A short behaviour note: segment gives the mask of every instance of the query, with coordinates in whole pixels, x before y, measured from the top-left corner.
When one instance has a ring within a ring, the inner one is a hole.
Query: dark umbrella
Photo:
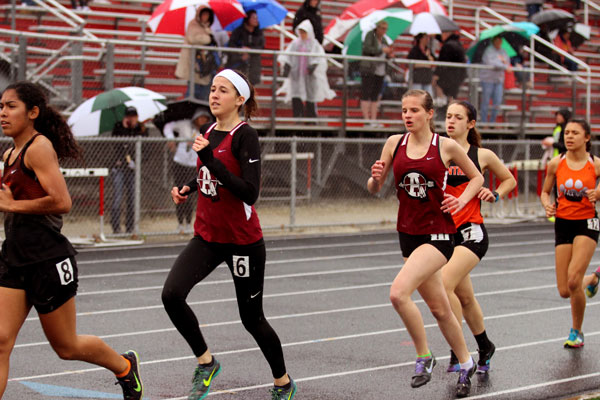
[[[162,133],[164,125],[170,122],[185,119],[191,119],[195,112],[202,108],[212,115],[207,101],[185,99],[167,104],[167,109],[156,116],[153,120],[154,124]]]
[[[530,21],[539,26],[545,24],[549,32],[556,29],[565,28],[568,24],[573,23],[575,19],[574,15],[564,10],[560,9],[548,9],[539,12],[533,15]]]

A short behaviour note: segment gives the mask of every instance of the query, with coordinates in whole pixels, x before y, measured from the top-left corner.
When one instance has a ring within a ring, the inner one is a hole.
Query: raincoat
[[[303,101],[315,103],[321,102],[327,99],[331,99],[335,97],[335,92],[330,89],[329,83],[327,77],[327,60],[323,57],[299,56],[284,53],[278,60],[283,65],[288,64],[291,68],[290,73],[282,86],[277,92],[277,94],[285,93],[285,102],[289,102],[293,98],[299,98]],[[297,36],[286,49],[286,53],[293,52],[300,52],[325,54],[324,49],[315,38],[312,25],[309,20],[304,20],[297,27],[295,31]],[[300,28],[308,33],[308,39],[304,42],[300,37],[299,32]],[[316,66],[312,74],[309,74],[309,67]]]
[[[202,24],[198,22],[199,16],[202,10],[208,7],[202,6],[197,9],[196,17],[188,25],[185,36],[184,41],[185,44],[198,45],[209,45],[212,39],[211,36],[211,25],[214,17],[211,18],[207,24]],[[186,48],[182,48],[180,51],[179,57],[175,72],[175,76],[180,79],[184,79],[188,80],[190,76],[190,50]],[[209,85],[212,81],[212,75],[208,75],[201,77],[197,72],[195,75],[194,83],[202,85]]]

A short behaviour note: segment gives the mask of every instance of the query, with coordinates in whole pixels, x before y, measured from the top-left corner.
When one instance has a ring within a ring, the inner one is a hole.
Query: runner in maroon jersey
[[[514,189],[516,182],[511,173],[492,150],[481,148],[481,138],[476,126],[477,112],[473,105],[465,101],[453,101],[448,107],[446,117],[446,133],[463,148],[480,172],[491,171],[500,182],[496,193],[483,186],[479,192],[461,211],[452,215],[457,229],[454,239],[455,248],[451,258],[442,269],[442,276],[452,309],[458,321],[462,321],[464,317],[477,342],[479,355],[477,373],[486,373],[490,367],[490,361],[495,351],[495,346],[487,337],[482,310],[475,296],[469,273],[480,261],[487,251],[489,242],[481,213],[481,201],[496,202]],[[468,185],[469,180],[458,166],[451,165],[447,182],[447,192],[455,197],[460,196]],[[460,368],[456,355],[451,351],[450,363],[447,372],[457,372]]]
[[[124,399],[142,399],[143,388],[138,371],[138,357],[136,352],[130,350],[121,356],[96,336],[76,334],[75,296],[77,289],[77,266],[74,257],[76,253],[66,237],[61,234],[62,214],[70,211],[72,203],[64,178],[59,168],[59,158],[80,158],[80,150],[63,118],[48,105],[44,93],[39,86],[28,82],[18,82],[7,87],[0,98],[0,121],[3,133],[13,139],[13,146],[3,154],[4,168],[0,193],[0,210],[5,213],[5,235],[0,262],[0,399],[5,390],[9,368],[9,357],[20,329],[32,307],[36,308],[45,334],[51,346],[62,359],[85,361],[104,367],[115,373],[123,391]]]
[[[243,107],[246,119],[250,118],[257,109],[253,88],[243,74],[232,70],[224,70],[214,77],[210,92],[209,104],[217,122],[200,130],[204,134],[196,137],[193,148],[199,155],[197,177],[186,185],[172,188],[171,195],[176,205],[186,200],[188,193],[199,191],[194,229],[195,234],[173,265],[163,288],[162,299],[166,310],[175,326],[189,344],[198,361],[193,380],[193,386],[188,399],[199,400],[208,395],[213,378],[220,373],[221,365],[212,355],[201,333],[196,315],[186,302],[186,298],[193,287],[207,276],[219,265],[224,262],[228,265],[233,277],[241,320],[244,326],[257,342],[271,368],[274,379],[274,386],[271,390],[272,399],[292,399],[297,391],[296,385],[286,372],[280,340],[264,316],[262,305],[266,251],[259,220],[253,205],[259,196],[260,180],[260,149],[257,132],[246,123],[240,120],[239,112]]]
[[[402,98],[402,115],[408,132],[403,135],[393,135],[386,141],[380,159],[373,164],[367,186],[369,191],[374,194],[380,191],[389,172],[393,170],[399,205],[397,229],[399,233],[400,243],[405,263],[393,282],[390,292],[391,302],[403,321],[416,347],[417,357],[415,372],[411,382],[411,387],[419,387],[430,381],[432,370],[436,362],[428,347],[426,333],[421,313],[411,298],[413,291],[418,291],[434,315],[443,334],[460,361],[461,368],[457,385],[457,397],[463,397],[469,395],[471,385],[470,378],[477,368],[467,348],[462,332],[461,326],[452,312],[442,281],[441,269],[453,253],[453,235],[456,231],[451,215],[461,210],[478,192],[483,182],[483,178],[465,152],[456,142],[433,133],[431,122],[434,114],[432,98],[426,91],[410,90]],[[462,169],[470,181],[463,194],[457,198],[444,193],[446,183],[447,169],[451,161]]]

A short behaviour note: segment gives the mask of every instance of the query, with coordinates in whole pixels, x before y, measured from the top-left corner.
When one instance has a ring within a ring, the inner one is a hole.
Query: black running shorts
[[[40,263],[21,267],[9,267],[4,264],[0,265],[0,287],[19,289],[26,291],[26,297],[30,304],[34,306],[39,314],[47,314],[57,309],[65,303],[71,298],[76,295],[78,283],[78,272],[75,257],[71,257],[45,261]]]
[[[454,249],[454,234],[444,234],[446,233],[436,234],[414,235],[399,232],[399,237],[400,245],[403,257],[408,258],[416,248],[424,244],[430,244],[438,250],[449,260],[453,253]]]
[[[555,223],[555,246],[563,244],[572,244],[575,237],[583,235],[589,237],[595,241],[598,242],[600,228],[598,217],[580,220],[571,220],[556,218]]]
[[[463,246],[471,251],[481,260],[487,252],[489,246],[489,242],[487,230],[483,224],[477,224],[468,222],[457,228],[457,232],[454,236],[454,242],[455,246]]]

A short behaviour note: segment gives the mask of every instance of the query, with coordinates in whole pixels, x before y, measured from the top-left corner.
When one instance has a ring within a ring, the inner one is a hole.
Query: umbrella
[[[275,0],[238,0],[242,5],[245,12],[248,12],[252,10],[256,11],[259,23],[259,28],[263,29],[270,26],[279,24],[287,16],[288,10]],[[243,23],[243,17],[225,26],[225,30],[232,31]]]
[[[416,14],[424,12],[429,12],[435,14],[440,14],[447,15],[446,8],[442,5],[440,1],[436,0],[402,0],[403,6],[412,10]]]
[[[351,55],[362,55],[362,43],[367,33],[375,28],[377,22],[384,20],[388,22],[388,29],[385,36],[389,45],[395,40],[397,36],[403,33],[410,24],[412,20],[412,11],[404,9],[391,8],[384,10],[377,10],[365,17],[360,19],[359,23],[350,31],[346,38],[343,53]]]
[[[136,87],[126,87],[108,91],[100,94],[82,103],[72,114],[67,122],[75,136],[96,136],[101,133],[110,131],[114,128],[115,123],[122,120],[125,113],[125,109],[129,106],[135,107],[138,113],[138,117],[140,121],[144,121],[153,117],[160,112],[166,109],[166,98],[157,93],[144,88]]]
[[[480,63],[485,50],[490,44],[493,38],[500,35],[502,38],[502,46],[506,51],[510,58],[516,55],[515,49],[527,44],[531,35],[538,32],[539,28],[531,23],[523,22],[502,25],[498,25],[481,32],[479,39],[480,40],[467,50],[467,55],[472,63]]]
[[[157,115],[153,120],[154,125],[162,132],[165,124],[172,121],[176,121],[184,119],[190,119],[198,109],[205,109],[210,115],[210,109],[208,102],[195,99],[186,99],[169,103],[164,111]]]
[[[440,34],[444,32],[460,31],[460,27],[456,23],[446,16],[441,14],[433,14],[428,12],[424,12],[415,15],[409,29],[409,33],[414,36],[421,33],[430,34]]]
[[[206,6],[213,10],[215,17],[215,22],[212,26],[217,28],[228,25],[237,20],[246,16],[242,6],[237,0],[165,0],[162,4],[157,7],[148,21],[148,25],[153,33],[173,34],[184,35],[190,21],[195,18],[196,10],[199,6]]]
[[[573,23],[575,19],[574,15],[564,10],[560,9],[553,9],[555,8],[541,11],[533,15],[531,19],[531,22],[539,26],[545,24],[549,32],[550,31],[562,28],[567,27],[568,24]]]
[[[332,20],[324,30],[324,34],[336,39],[340,38],[349,30],[359,22],[360,18],[365,17],[376,10],[380,10],[397,5],[402,5],[402,0],[360,0],[345,9],[339,16]]]

